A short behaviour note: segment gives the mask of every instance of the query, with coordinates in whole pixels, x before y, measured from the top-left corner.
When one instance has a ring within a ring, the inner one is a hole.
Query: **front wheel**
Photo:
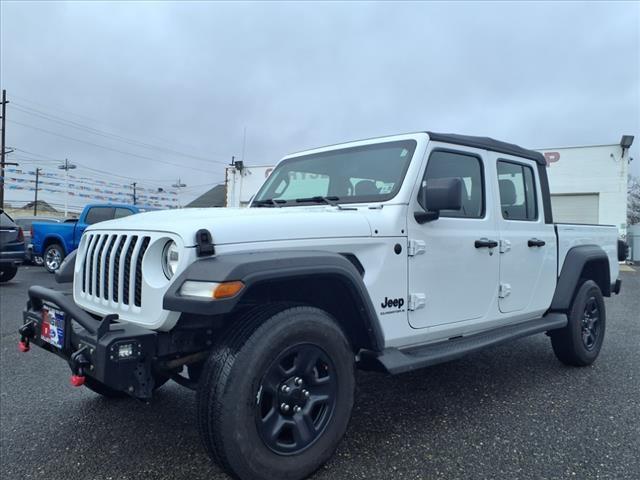
[[[586,366],[592,364],[598,356],[604,339],[606,322],[605,306],[601,290],[593,280],[586,280],[580,287],[575,295],[571,308],[568,314],[568,323],[566,327],[551,332],[551,339],[554,352],[556,356],[562,363],[573,366]]]
[[[230,473],[241,479],[304,479],[330,458],[346,430],[350,418],[354,395],[354,354],[343,332],[330,315],[316,308],[303,306],[281,309],[268,307],[252,311],[234,323],[219,346],[214,349],[201,374],[197,398],[198,421],[202,439],[212,459]]]
[[[58,270],[63,261],[65,257],[64,248],[60,245],[55,243],[48,246],[45,250],[43,260],[44,258],[44,266],[49,273],[53,273]]]

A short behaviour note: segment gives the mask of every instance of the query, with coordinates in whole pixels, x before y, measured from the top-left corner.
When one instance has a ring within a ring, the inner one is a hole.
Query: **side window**
[[[131,215],[134,213],[130,210],[125,208],[116,208],[114,218],[116,219],[126,217]]]
[[[91,225],[100,222],[113,219],[114,217],[114,208],[110,207],[92,207],[87,213],[85,220],[85,224]]]
[[[484,187],[481,161],[478,157],[468,154],[445,151],[435,151],[430,154],[421,189],[425,186],[428,180],[451,177],[462,179],[462,207],[458,210],[444,210],[440,212],[440,217],[477,218],[484,217]],[[427,210],[429,205],[420,205]],[[419,199],[422,197],[420,192]]]
[[[502,160],[498,160],[497,167],[502,215],[505,220],[535,221],[538,217],[536,193],[533,169],[526,165]]]

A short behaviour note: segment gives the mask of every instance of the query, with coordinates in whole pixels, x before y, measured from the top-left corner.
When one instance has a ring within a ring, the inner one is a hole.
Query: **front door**
[[[463,185],[462,206],[460,210],[440,212],[440,218],[420,225],[410,213],[408,223],[408,231],[410,243],[409,270],[409,323],[414,328],[422,328],[457,322],[486,319],[495,307],[499,277],[499,260],[497,230],[495,219],[495,209],[488,207],[487,203],[492,197],[492,184],[485,181],[492,176],[487,173],[483,151],[470,148],[442,149],[435,147],[430,152],[420,189],[428,179],[451,177],[461,178]],[[415,211],[426,206],[419,206],[420,192],[409,206]]]

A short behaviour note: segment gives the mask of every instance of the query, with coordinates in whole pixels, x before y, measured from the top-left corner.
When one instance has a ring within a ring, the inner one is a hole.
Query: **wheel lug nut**
[[[296,405],[293,410],[294,410],[294,413],[299,413],[301,411],[301,407]]]
[[[299,377],[296,377],[294,381],[296,386],[301,386],[303,384],[303,380]]]
[[[281,388],[282,392],[287,393],[291,392],[290,391],[290,387],[286,385],[283,385]]]
[[[303,390],[302,392],[305,397],[308,398],[310,397],[310,392],[307,390]]]
[[[288,404],[284,403],[282,403],[281,406],[281,410],[285,413],[286,413],[290,411],[290,406]]]

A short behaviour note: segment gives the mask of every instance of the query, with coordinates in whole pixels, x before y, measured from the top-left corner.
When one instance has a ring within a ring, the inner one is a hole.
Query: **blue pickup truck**
[[[120,204],[92,204],[85,206],[78,220],[68,220],[63,223],[32,223],[32,255],[42,257],[44,267],[51,273],[55,272],[60,266],[64,258],[78,247],[82,235],[85,229],[90,225],[100,222],[124,217],[149,210],[134,205]]]

